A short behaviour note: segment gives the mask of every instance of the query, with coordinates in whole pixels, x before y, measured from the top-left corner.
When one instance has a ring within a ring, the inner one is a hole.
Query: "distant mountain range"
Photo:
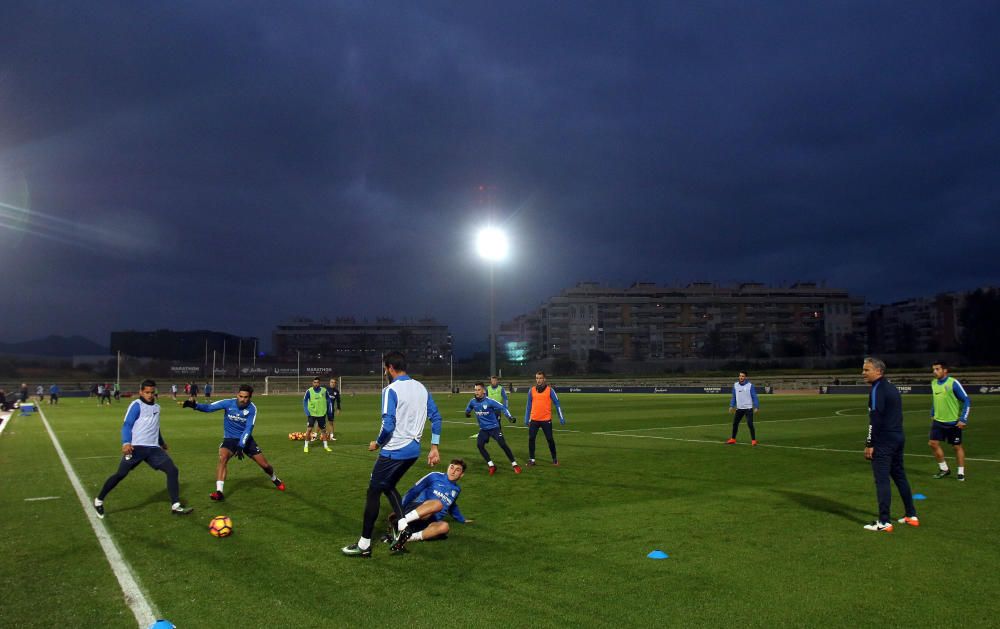
[[[66,336],[51,335],[47,337],[16,343],[6,343],[0,342],[0,354],[57,357],[68,357],[76,355],[106,355],[110,352],[108,348],[81,336]]]

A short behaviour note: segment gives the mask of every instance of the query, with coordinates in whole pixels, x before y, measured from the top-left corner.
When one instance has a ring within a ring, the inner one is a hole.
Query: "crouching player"
[[[256,405],[251,402],[253,391],[252,385],[245,384],[240,386],[236,398],[225,399],[209,404],[202,404],[190,399],[184,402],[184,407],[207,413],[225,409],[224,424],[224,438],[219,448],[219,457],[217,468],[216,490],[209,495],[213,501],[221,501],[225,499],[223,491],[229,459],[235,454],[242,461],[244,454],[251,457],[269,477],[278,490],[285,491],[285,485],[274,473],[273,469],[252,437],[257,411]]]
[[[500,429],[500,414],[503,413],[512,423],[516,422],[516,418],[512,416],[507,407],[493,399],[487,397],[487,392],[482,382],[477,382],[474,386],[475,396],[468,404],[464,414],[469,418],[474,411],[480,428],[477,438],[477,446],[482,456],[487,463],[490,476],[494,475],[497,469],[485,446],[491,438],[496,440],[510,461],[515,474],[520,474],[521,470]]]
[[[447,473],[431,472],[418,481],[405,495],[402,500],[402,518],[394,513],[389,516],[390,533],[383,540],[391,543],[390,552],[400,552],[407,542],[425,541],[446,536],[450,530],[448,522],[444,521],[445,515],[451,515],[454,520],[460,523],[471,524],[474,520],[467,520],[458,509],[457,500],[461,490],[457,483],[464,475],[467,463],[461,459],[453,459],[448,466]]]

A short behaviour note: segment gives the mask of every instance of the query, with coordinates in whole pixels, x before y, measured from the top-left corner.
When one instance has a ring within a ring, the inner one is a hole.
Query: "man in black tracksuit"
[[[906,516],[898,521],[913,526],[919,526],[911,491],[905,472],[903,462],[904,441],[902,404],[899,390],[884,377],[886,365],[879,358],[865,358],[862,376],[872,386],[869,398],[869,426],[865,452],[865,458],[871,460],[877,495],[879,514],[878,520],[863,527],[868,530],[891,532],[893,528],[890,512],[891,498],[890,476],[896,486],[904,503]]]

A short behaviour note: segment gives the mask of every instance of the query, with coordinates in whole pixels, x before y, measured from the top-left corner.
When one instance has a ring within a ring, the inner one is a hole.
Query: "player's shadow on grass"
[[[784,490],[773,490],[778,494],[783,496],[809,509],[841,517],[854,522],[870,516],[868,512],[834,500],[821,496],[799,492]]]

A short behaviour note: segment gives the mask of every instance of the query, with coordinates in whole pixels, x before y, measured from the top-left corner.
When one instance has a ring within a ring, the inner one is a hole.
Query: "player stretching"
[[[558,413],[562,426],[566,423],[558,398],[554,390],[547,384],[544,372],[538,371],[535,376],[536,386],[529,390],[525,414],[525,423],[529,428],[529,466],[535,466],[535,441],[539,428],[543,429],[550,451],[553,465],[559,466],[552,428],[552,406],[554,405]]]
[[[935,380],[931,382],[933,394],[931,412],[932,424],[928,441],[939,467],[939,471],[933,478],[940,479],[949,476],[951,472],[945,460],[944,453],[939,444],[942,439],[953,445],[957,460],[957,480],[965,481],[965,453],[963,444],[963,437],[968,421],[971,405],[970,400],[959,381],[949,375],[947,363],[939,361],[932,365]]]
[[[477,438],[477,446],[482,456],[489,466],[489,476],[494,475],[497,469],[487,451],[485,446],[491,438],[496,440],[510,461],[515,473],[520,474],[521,470],[500,429],[500,414],[504,413],[513,424],[517,419],[511,415],[507,407],[493,399],[487,397],[487,393],[483,383],[479,382],[474,384],[475,396],[468,404],[464,414],[469,418],[474,411],[480,428]]]
[[[407,542],[426,541],[448,535],[451,526],[443,518],[450,514],[458,523],[469,524],[474,521],[465,519],[458,507],[457,502],[461,489],[457,482],[465,475],[466,463],[461,459],[453,459],[448,466],[447,473],[432,472],[422,478],[407,492],[402,501],[404,515],[401,521],[395,512],[389,516],[390,533],[383,537],[384,542],[391,543],[390,551],[399,552]],[[405,540],[401,538],[399,532],[404,529],[410,531],[410,535]]]
[[[442,419],[433,399],[424,386],[407,375],[405,358],[400,352],[392,352],[384,356],[384,367],[391,383],[382,391],[382,427],[377,439],[369,444],[369,451],[382,450],[374,466],[367,491],[362,533],[358,542],[341,549],[344,555],[371,558],[371,538],[378,515],[381,495],[385,495],[395,513],[404,513],[396,485],[420,456],[420,440],[429,417],[432,425],[431,446],[427,463],[432,466],[440,461],[439,447]],[[405,519],[400,521],[404,528],[398,539],[404,544],[409,536]]]
[[[253,390],[251,385],[245,384],[240,386],[236,398],[226,399],[209,404],[203,404],[188,400],[183,403],[184,407],[207,413],[225,409],[224,426],[224,438],[219,448],[219,460],[217,466],[216,490],[209,495],[213,501],[221,501],[225,499],[223,491],[226,478],[228,461],[234,454],[242,461],[244,454],[251,457],[269,477],[278,490],[285,491],[285,485],[274,473],[273,467],[270,465],[252,436],[258,409],[251,401]]]
[[[303,406],[307,419],[307,430],[305,437],[304,452],[308,453],[314,425],[318,424],[321,432],[321,438],[325,451],[332,452],[328,444],[327,417],[332,407],[333,402],[328,390],[320,385],[320,378],[316,377],[312,381],[312,387],[306,390],[303,400]]]
[[[155,381],[147,379],[141,383],[138,399],[131,402],[126,412],[121,433],[122,437],[122,457],[117,472],[106,480],[99,494],[94,501],[94,507],[100,519],[105,516],[104,499],[127,475],[141,463],[145,462],[154,469],[165,473],[167,477],[167,487],[171,502],[171,513],[178,515],[185,515],[192,512],[193,508],[184,507],[179,500],[179,471],[167,452],[167,446],[160,431],[160,406],[154,401]]]
[[[751,437],[751,445],[756,447],[757,443],[753,421],[755,412],[759,414],[759,401],[753,384],[749,382],[746,372],[742,371],[738,375],[738,381],[734,383],[729,412],[734,415],[731,437],[726,443],[735,445],[739,424],[745,415]]]

